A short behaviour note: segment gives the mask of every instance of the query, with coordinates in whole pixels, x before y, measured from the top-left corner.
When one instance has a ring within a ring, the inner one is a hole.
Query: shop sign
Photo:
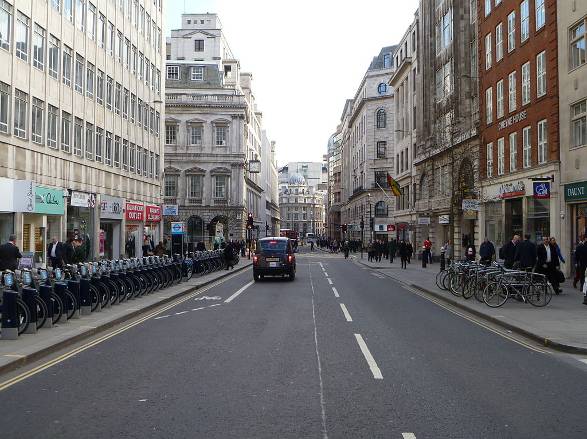
[[[387,226],[387,230],[388,232],[392,232],[396,231],[396,226],[392,224],[388,224]]]
[[[546,199],[550,198],[550,182],[544,182],[537,181],[539,182],[533,182],[533,195],[535,199]]]
[[[146,206],[146,222],[160,222],[161,220],[161,207],[157,206]]]
[[[587,200],[587,180],[582,182],[567,184],[564,186],[565,196],[565,201],[569,202],[570,201],[583,201]]]
[[[450,219],[449,215],[440,215],[438,221],[439,224],[441,224],[445,225],[450,224]]]
[[[499,191],[499,195],[501,199],[513,198],[523,196],[525,195],[525,185],[523,181],[519,181],[512,183],[505,183],[500,186]]]
[[[430,225],[430,217],[418,217],[418,225]]]
[[[528,111],[524,110],[510,117],[503,120],[499,123],[498,128],[499,131],[524,120],[527,118],[527,112]]]
[[[163,211],[162,215],[165,216],[178,216],[179,212],[178,205],[164,204],[163,207]]]
[[[462,202],[462,210],[465,211],[480,211],[480,200],[476,199],[463,199]]]
[[[34,267],[34,253],[32,252],[22,252],[22,257],[19,261],[19,269],[33,269]]]
[[[93,208],[96,206],[96,195],[94,194],[82,192],[72,191],[70,201],[70,206],[74,207]]]
[[[172,235],[183,235],[185,232],[185,223],[183,222],[172,222],[171,225],[171,231]]]
[[[463,211],[463,219],[466,220],[476,220],[477,218],[477,211],[471,210],[465,210],[467,211]]]
[[[42,186],[36,186],[35,191],[35,206],[34,213],[57,215],[64,215],[65,211],[65,207],[63,193],[63,189],[55,189]]]
[[[100,206],[100,217],[106,219],[116,219],[121,220],[123,217],[123,210],[124,200],[121,198],[101,195]]]
[[[35,211],[35,183],[31,181],[27,180],[14,180],[13,204],[13,208],[14,212],[20,212],[31,213]]]
[[[126,202],[126,209],[125,216],[126,220],[131,221],[144,221],[144,204],[132,203]]]
[[[374,227],[374,231],[376,232],[380,232],[382,233],[390,231],[389,229],[388,231],[389,226],[393,226],[389,224],[375,224]]]

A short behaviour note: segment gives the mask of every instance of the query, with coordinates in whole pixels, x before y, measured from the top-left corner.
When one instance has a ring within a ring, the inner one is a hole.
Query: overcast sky
[[[414,16],[419,0],[299,0],[292,2],[277,0],[166,0],[167,30],[179,28],[181,13],[219,13],[226,37],[234,54],[240,61],[242,70],[253,72],[253,91],[264,117],[264,125],[271,140],[276,140],[278,149],[278,161],[281,165],[289,161],[319,161],[326,152],[328,139],[338,124],[345,100],[353,96],[373,56],[377,55],[382,47],[398,43]]]

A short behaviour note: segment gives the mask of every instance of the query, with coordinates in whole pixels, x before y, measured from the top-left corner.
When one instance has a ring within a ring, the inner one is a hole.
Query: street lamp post
[[[363,259],[363,255],[364,239],[364,218],[362,214],[361,219],[360,225],[361,231],[361,259]]]
[[[373,221],[371,205],[371,197],[370,193],[367,194],[369,206],[369,215],[370,235],[370,242],[374,241],[373,240]]]

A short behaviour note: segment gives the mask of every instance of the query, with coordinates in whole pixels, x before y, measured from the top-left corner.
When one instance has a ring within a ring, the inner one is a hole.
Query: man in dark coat
[[[512,269],[514,264],[516,252],[517,244],[518,246],[521,237],[517,234],[513,236],[512,240],[505,244],[501,249],[500,254],[500,258],[504,260],[504,266],[508,269]]]
[[[536,266],[537,252],[536,244],[530,241],[531,236],[527,233],[524,237],[524,241],[516,247],[515,261],[520,263],[520,269],[528,270],[532,269]]]
[[[22,256],[16,244],[16,235],[10,235],[7,243],[0,245],[0,271],[7,270],[11,270],[13,271],[17,269],[19,264],[19,260]]]
[[[480,262],[488,265],[491,263],[495,255],[495,248],[492,242],[486,237],[484,241],[481,245],[479,250]]]
[[[407,269],[407,263],[410,254],[408,245],[403,239],[399,245],[398,251],[401,261],[401,268],[406,269]]]
[[[585,281],[585,273],[587,269],[587,240],[584,236],[576,248],[575,253],[575,258],[576,268],[579,272],[580,284],[580,288],[582,292],[584,287]],[[583,304],[587,305],[587,293],[584,297]]]
[[[552,285],[557,294],[560,292],[557,272],[560,266],[560,261],[555,247],[550,244],[548,237],[544,237],[542,243],[537,248],[537,271],[540,273],[545,275]]]
[[[59,242],[58,237],[53,237],[51,242],[48,247],[47,254],[49,262],[50,261],[53,268],[63,268],[64,247],[63,243]]]
[[[393,263],[393,258],[394,260],[397,250],[397,242],[395,239],[391,239],[389,242],[388,247],[389,259],[390,263]]]

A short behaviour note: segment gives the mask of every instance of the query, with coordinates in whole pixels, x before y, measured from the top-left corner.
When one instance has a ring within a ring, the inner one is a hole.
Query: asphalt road
[[[434,438],[587,438],[587,365],[570,356],[543,352],[509,340],[408,290],[383,275],[340,257],[315,252],[311,255],[299,254],[297,277],[294,282],[279,279],[253,283],[250,269],[229,279],[215,289],[160,313],[0,392],[0,436],[30,438],[284,438]]]

